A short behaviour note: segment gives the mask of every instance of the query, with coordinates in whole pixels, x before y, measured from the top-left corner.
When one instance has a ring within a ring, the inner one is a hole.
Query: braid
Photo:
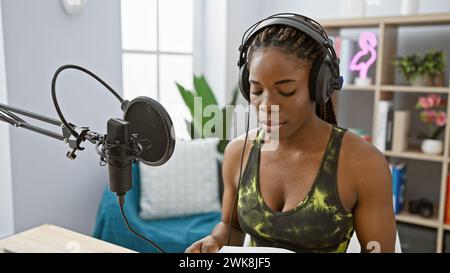
[[[278,25],[273,25],[261,29],[254,37],[249,48],[247,56],[250,61],[252,56],[257,49],[266,48],[271,46],[281,48],[287,53],[295,55],[300,59],[306,60],[312,63],[319,58],[324,58],[326,54],[324,46],[321,45],[304,33],[290,26]],[[316,103],[316,107],[315,111],[318,117],[327,122],[332,124],[337,125],[336,117],[334,112],[332,100],[331,99],[325,104]],[[313,25],[318,29],[318,26]]]
[[[331,124],[336,125],[337,125],[337,121],[336,116],[334,110],[333,103],[331,99],[330,99],[324,104],[320,104],[318,103],[317,102],[315,111],[317,116],[323,120]]]

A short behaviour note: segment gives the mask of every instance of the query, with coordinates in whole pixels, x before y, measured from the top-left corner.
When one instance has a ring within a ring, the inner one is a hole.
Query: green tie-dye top
[[[278,247],[288,249],[297,252],[345,252],[354,230],[352,214],[347,211],[342,204],[338,194],[336,177],[339,151],[343,136],[346,130],[334,125],[318,173],[305,199],[294,208],[288,211],[282,212],[272,210],[264,201],[259,188],[259,175],[260,151],[264,136],[264,131],[260,130],[257,137],[253,142],[248,161],[239,187],[238,210],[239,223],[244,231],[251,236],[250,246]]]

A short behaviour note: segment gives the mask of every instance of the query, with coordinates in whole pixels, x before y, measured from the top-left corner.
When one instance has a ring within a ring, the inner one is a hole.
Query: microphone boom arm
[[[77,127],[71,123],[69,124],[74,128],[80,130],[80,132],[76,138],[72,136],[71,132],[66,128],[62,122],[56,119],[34,113],[15,107],[0,103],[0,120],[8,123],[15,127],[21,127],[35,132],[64,142],[69,144],[69,146],[72,150],[65,155],[70,159],[76,159],[76,150],[84,150],[84,147],[80,146],[81,142],[88,140],[92,143],[95,144],[103,141],[104,136],[100,134],[90,131],[88,127]],[[44,122],[60,127],[62,130],[62,134],[57,133],[41,127],[33,125],[12,113],[15,113]]]

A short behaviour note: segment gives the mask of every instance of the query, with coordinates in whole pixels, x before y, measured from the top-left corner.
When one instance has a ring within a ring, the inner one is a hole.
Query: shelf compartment
[[[435,214],[430,218],[425,218],[419,215],[415,215],[410,213],[406,210],[403,211],[396,215],[396,220],[399,222],[410,224],[427,227],[432,228],[439,228],[440,226],[437,213],[433,213]]]

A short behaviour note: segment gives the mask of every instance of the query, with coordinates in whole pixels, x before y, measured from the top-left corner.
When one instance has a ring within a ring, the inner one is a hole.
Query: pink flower
[[[418,103],[417,108],[427,109],[431,107],[430,103],[429,105],[429,100],[425,97],[420,97]]]
[[[435,121],[436,113],[434,110],[427,110],[422,112],[425,114],[423,119],[422,117],[422,120],[424,120],[424,122],[429,123],[433,123]]]
[[[441,103],[441,97],[438,95],[434,94],[430,94],[427,99],[428,99],[429,106],[432,107],[439,106]]]
[[[447,118],[447,116],[445,112],[441,111],[439,112],[438,112],[435,118],[435,122],[438,127],[442,127],[445,126]]]

